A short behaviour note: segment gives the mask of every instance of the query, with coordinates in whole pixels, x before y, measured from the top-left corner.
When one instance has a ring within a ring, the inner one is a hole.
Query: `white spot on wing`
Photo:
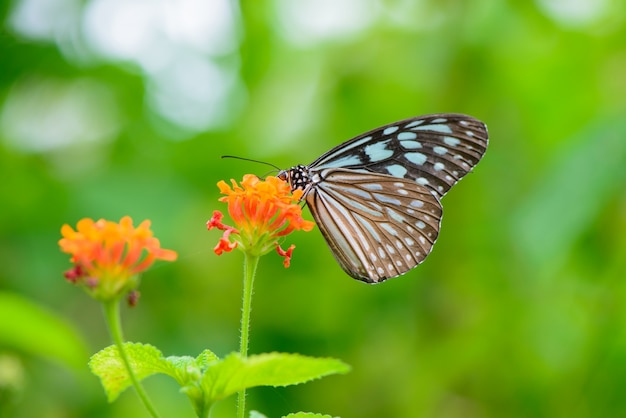
[[[417,149],[422,148],[422,144],[420,142],[416,141],[409,140],[405,140],[400,142],[403,147],[407,149]]]
[[[435,171],[442,171],[445,167],[446,166],[442,163],[439,162],[435,163],[433,167]]]
[[[380,142],[366,146],[364,150],[371,162],[376,162],[384,160],[393,156],[394,151],[387,148],[387,141],[382,141],[384,142]]]
[[[403,177],[407,174],[407,169],[401,165],[397,164],[392,164],[394,165],[387,166],[386,169],[389,173],[390,174],[395,177]]]
[[[368,190],[377,191],[383,190],[383,186],[377,183],[368,183],[361,186]]]
[[[397,135],[398,140],[410,140],[415,139],[417,138],[417,134],[413,132],[402,132]]]
[[[435,124],[433,125],[429,124],[427,125],[423,125],[411,128],[413,129],[411,130],[428,130],[437,132],[450,134],[452,133],[452,129],[447,125]]]
[[[393,236],[397,237],[398,236],[398,232],[393,228],[393,226],[387,223],[382,223],[381,226],[386,230]],[[381,258],[384,258],[382,255]]]
[[[440,155],[443,155],[447,153],[448,149],[444,147],[439,146],[435,146],[433,149],[434,152]]]
[[[416,153],[407,153],[405,154],[405,158],[411,162],[417,165],[422,165],[426,162],[427,158],[425,154],[414,152]]]
[[[406,218],[405,218],[397,212],[394,210],[390,208],[386,208],[387,210],[388,215],[399,223],[401,223],[406,222]]]
[[[346,156],[334,161],[322,164],[324,168],[331,167],[344,167],[354,165],[361,165],[362,163],[361,159],[356,155],[349,155],[351,156]]]
[[[400,205],[401,201],[388,196],[376,193],[372,195],[378,200],[382,202],[394,205]]]
[[[449,137],[447,136],[443,138],[444,143],[450,146],[457,146],[460,144],[460,140],[459,139],[454,137]]]
[[[425,121],[422,119],[418,120],[416,120],[406,125],[405,128],[412,128],[416,126],[420,125]]]
[[[388,135],[393,133],[397,131],[398,131],[399,128],[396,126],[391,126],[384,129],[383,133],[384,135]]]

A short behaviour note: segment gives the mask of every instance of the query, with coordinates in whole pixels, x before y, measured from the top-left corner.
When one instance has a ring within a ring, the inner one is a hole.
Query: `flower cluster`
[[[232,187],[222,180],[218,184],[221,193],[226,195],[219,200],[228,203],[228,212],[237,227],[232,227],[222,223],[223,213],[215,211],[212,218],[207,222],[208,229],[216,228],[225,231],[214,251],[217,255],[231,251],[236,248],[255,256],[260,256],[275,248],[279,254],[284,257],[284,265],[288,268],[294,245],[290,246],[287,250],[283,250],[278,243],[279,239],[296,230],[311,231],[315,223],[303,219],[301,208],[298,203],[302,196],[302,190],[296,190],[292,193],[289,184],[276,177],[270,176],[263,181],[253,175],[245,175],[239,186],[236,181],[231,180]]]
[[[154,237],[148,219],[135,228],[130,217],[125,216],[118,223],[101,219],[97,221],[86,218],[79,221],[76,230],[66,224],[61,229],[62,238],[59,242],[62,251],[71,254],[71,261],[75,266],[64,274],[70,282],[83,286],[95,299],[105,301],[117,298],[136,289],[139,281],[138,274],[146,270],[157,260],[173,261],[178,257],[175,251],[160,248],[159,240]]]

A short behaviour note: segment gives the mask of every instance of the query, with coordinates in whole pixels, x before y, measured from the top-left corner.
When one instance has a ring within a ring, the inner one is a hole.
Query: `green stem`
[[[111,336],[117,348],[128,373],[132,383],[139,397],[150,414],[154,418],[159,418],[158,414],[144,390],[131,367],[129,359],[123,344],[123,338],[121,325],[119,304],[120,298],[103,303],[104,307],[106,320],[108,324]]]
[[[255,256],[245,253],[244,262],[243,304],[242,309],[240,336],[240,354],[243,358],[247,357],[249,341],[250,316],[253,291],[253,285],[257,266],[259,260],[259,256]],[[246,392],[244,388],[238,393],[237,414],[238,418],[245,418],[245,402]]]

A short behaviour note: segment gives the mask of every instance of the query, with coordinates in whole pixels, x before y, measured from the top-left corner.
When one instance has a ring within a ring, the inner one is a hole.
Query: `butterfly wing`
[[[485,124],[469,116],[458,114],[435,114],[407,119],[378,128],[358,136],[332,149],[308,166],[311,171],[320,171],[325,169],[338,168],[351,169],[356,171],[386,174],[394,177],[408,179],[427,188],[440,198],[478,163],[484,154],[488,144],[488,134]]]
[[[319,177],[306,197],[307,204],[333,254],[345,272],[356,279],[371,283],[377,283],[389,278],[399,276],[422,262],[430,252],[438,234],[442,211],[438,198],[428,189],[418,184],[412,179],[398,178],[385,174],[365,173],[348,169],[326,169],[318,173]]]

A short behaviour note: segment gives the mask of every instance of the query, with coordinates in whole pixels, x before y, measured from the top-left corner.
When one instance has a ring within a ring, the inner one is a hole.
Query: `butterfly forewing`
[[[482,157],[487,147],[488,137],[486,126],[481,122],[466,115],[452,114],[438,114],[408,119],[384,126],[365,133],[332,149],[309,165],[311,171],[333,168],[345,168],[389,175],[413,180],[419,184],[428,188],[441,197],[476,165]]]
[[[375,283],[403,274],[424,260],[430,251],[437,237],[442,213],[439,201],[427,188],[417,185],[414,181],[385,175],[357,172],[345,169],[326,169],[319,174],[318,183],[306,196],[306,201],[320,229],[341,267],[355,279]]]

